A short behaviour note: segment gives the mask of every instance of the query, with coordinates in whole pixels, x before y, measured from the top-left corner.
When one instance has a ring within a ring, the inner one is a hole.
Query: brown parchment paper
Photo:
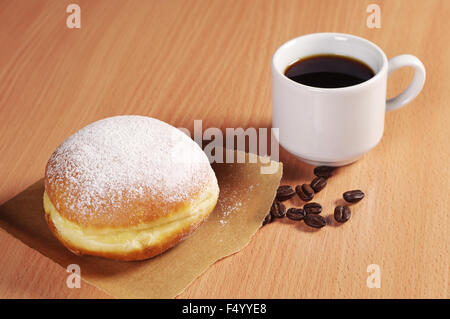
[[[244,248],[258,229],[270,208],[282,175],[282,164],[275,161],[276,172],[272,174],[261,174],[260,167],[269,165],[259,159],[257,163],[248,163],[212,164],[219,182],[220,194],[216,208],[195,233],[177,246],[154,258],[145,261],[131,262],[114,261],[90,256],[76,256],[61,245],[50,232],[44,219],[42,200],[44,189],[43,178],[0,207],[0,227],[32,248],[53,260],[65,268],[70,264],[78,264],[81,269],[81,278],[116,298],[173,298],[179,294],[197,277],[216,261]]]

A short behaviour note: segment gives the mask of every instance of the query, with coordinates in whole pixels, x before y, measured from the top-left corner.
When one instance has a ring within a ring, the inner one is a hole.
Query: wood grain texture
[[[203,119],[203,127],[271,127],[270,59],[276,48],[289,39],[306,33],[328,31],[351,33],[369,39],[384,49],[389,58],[406,52],[418,56],[427,68],[427,79],[423,92],[406,108],[387,114],[384,137],[378,146],[357,163],[340,169],[316,199],[323,204],[326,216],[331,215],[335,204],[345,190],[361,187],[368,196],[353,208],[352,220],[341,226],[332,225],[319,231],[311,231],[300,224],[278,221],[262,228],[246,248],[237,254],[218,262],[192,284],[180,297],[185,298],[211,297],[318,298],[381,298],[449,298],[449,204],[450,36],[450,0],[347,1],[209,0],[160,1],[84,0],[68,1],[18,0],[0,2],[0,203],[4,202],[43,176],[45,164],[52,151],[67,137],[90,122],[116,114],[140,114],[156,117],[177,126],[192,128],[194,119]],[[96,298],[109,296],[84,282],[81,289],[67,289],[65,270],[5,233],[0,231],[0,297]],[[312,168],[281,150],[281,160],[284,164],[284,183],[295,185],[312,179]],[[407,86],[412,76],[410,70],[404,69],[393,74],[389,81],[388,95],[393,96]],[[82,29],[69,30],[65,25],[67,4],[77,2],[82,9]],[[366,28],[366,6],[374,1],[381,6],[382,29]],[[378,264],[381,268],[381,289],[369,289],[366,285],[368,264]]]

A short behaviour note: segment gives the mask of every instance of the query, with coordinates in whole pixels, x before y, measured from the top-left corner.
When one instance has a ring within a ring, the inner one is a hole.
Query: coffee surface
[[[346,87],[356,85],[366,81],[373,77],[375,74],[373,70],[363,62],[350,57],[338,55],[315,55],[298,60],[286,68],[285,75],[293,81],[309,86],[321,88],[335,88]]]

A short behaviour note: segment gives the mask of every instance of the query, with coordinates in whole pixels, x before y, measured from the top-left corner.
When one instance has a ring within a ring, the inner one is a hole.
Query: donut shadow
[[[0,206],[0,224],[4,230],[30,247],[38,251],[45,256],[53,260],[64,268],[71,264],[75,264],[79,265],[83,272],[94,274],[98,277],[108,277],[115,274],[133,271],[133,269],[139,268],[139,262],[129,262],[113,260],[93,256],[83,255],[77,255],[68,250],[53,234],[50,230],[45,219],[43,204],[44,180],[41,179],[16,196]]]

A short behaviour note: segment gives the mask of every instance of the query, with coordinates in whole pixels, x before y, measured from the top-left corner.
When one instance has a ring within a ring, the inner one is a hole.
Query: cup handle
[[[423,87],[425,81],[426,75],[425,67],[420,60],[416,56],[406,54],[397,56],[389,60],[388,65],[388,76],[394,71],[399,68],[408,66],[413,67],[415,71],[413,80],[407,88],[401,93],[397,96],[393,98],[387,100],[386,106],[386,110],[389,111],[397,109],[405,105],[411,101],[419,94]]]

